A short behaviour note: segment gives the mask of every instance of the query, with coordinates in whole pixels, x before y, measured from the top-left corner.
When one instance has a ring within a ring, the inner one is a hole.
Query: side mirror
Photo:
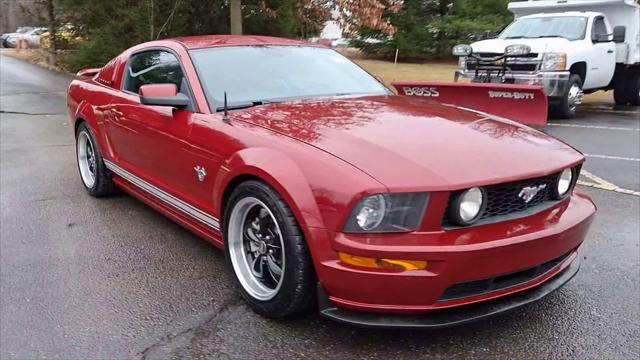
[[[153,106],[167,106],[181,108],[188,106],[190,104],[190,100],[186,95],[177,92],[177,85],[170,83],[165,84],[150,84],[141,86],[139,90],[141,104]]]
[[[625,41],[626,33],[626,27],[624,26],[615,26],[613,30],[613,42],[616,43],[622,43]]]

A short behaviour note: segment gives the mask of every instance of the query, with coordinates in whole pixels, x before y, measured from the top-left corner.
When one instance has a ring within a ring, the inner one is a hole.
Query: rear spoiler
[[[83,69],[79,71],[76,73],[76,77],[81,78],[87,78],[92,77],[96,75],[100,72],[102,68],[91,68],[89,69]]]
[[[541,86],[485,83],[453,83],[431,82],[396,82],[392,84],[400,95],[420,97],[441,103],[448,104],[478,112],[494,115],[529,125],[545,126],[547,122],[548,110],[548,99]]]

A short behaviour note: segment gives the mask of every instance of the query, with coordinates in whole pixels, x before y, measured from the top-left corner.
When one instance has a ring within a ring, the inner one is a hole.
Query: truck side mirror
[[[626,27],[624,26],[615,26],[613,30],[613,42],[616,43],[622,43],[625,41],[626,33]]]

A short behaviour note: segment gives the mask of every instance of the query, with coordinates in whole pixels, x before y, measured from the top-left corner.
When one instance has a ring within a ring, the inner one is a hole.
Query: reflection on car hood
[[[306,143],[334,155],[360,169],[390,188],[433,190],[448,190],[482,184],[494,183],[550,174],[582,161],[584,156],[565,144],[538,131],[508,120],[500,120],[481,114],[431,102],[425,99],[396,96],[378,96],[374,97],[341,98],[273,104],[252,108],[236,113],[233,117],[271,130]]]

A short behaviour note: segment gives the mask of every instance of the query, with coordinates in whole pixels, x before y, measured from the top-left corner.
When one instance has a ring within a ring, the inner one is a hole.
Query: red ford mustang
[[[257,313],[271,317],[282,317],[317,306],[323,316],[348,323],[384,327],[438,327],[455,325],[497,314],[537,300],[565,284],[579,270],[578,253],[596,211],[591,199],[574,189],[584,156],[569,146],[536,130],[513,122],[419,98],[395,95],[375,78],[333,50],[304,42],[275,38],[247,36],[206,36],[149,42],[127,50],[100,69],[83,70],[69,88],[68,108],[77,142],[77,163],[82,181],[88,193],[99,198],[121,188],[224,250],[244,298]]]

